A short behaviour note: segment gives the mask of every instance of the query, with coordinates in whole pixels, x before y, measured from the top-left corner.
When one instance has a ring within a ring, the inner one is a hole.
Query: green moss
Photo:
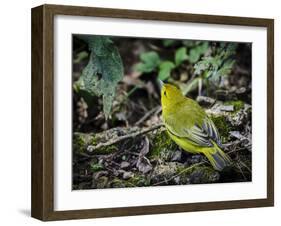
[[[180,167],[177,169],[177,173],[179,176],[179,184],[200,184],[211,183],[215,182],[219,180],[219,175],[212,167],[206,166],[197,165],[195,164],[196,165],[192,165],[189,167]]]
[[[102,147],[94,151],[95,154],[109,154],[114,152],[118,150],[117,146],[113,145],[105,147]]]
[[[216,116],[212,115],[211,118],[214,123],[216,126],[222,139],[222,141],[223,143],[227,141],[228,139],[230,128],[226,119],[225,116]]]
[[[105,188],[107,187],[108,183],[108,178],[104,176],[103,176],[99,178],[98,179],[96,182],[96,188],[100,189]]]
[[[97,143],[97,140],[95,136],[92,136],[92,137],[89,144],[94,146],[97,145],[98,141]]]
[[[108,187],[118,188],[131,187],[135,187],[137,186],[133,183],[131,183],[128,179],[128,181],[120,179],[120,178],[115,177],[110,183],[111,186]]]
[[[152,157],[159,156],[162,154],[160,153],[165,154],[165,152],[169,152],[171,150],[176,150],[177,148],[177,146],[172,140],[169,136],[166,131],[162,131],[158,133],[153,137],[151,139],[152,146],[149,154],[151,158]]]
[[[244,108],[244,102],[240,100],[236,100],[238,101],[228,101],[223,104],[226,105],[232,105],[234,108],[234,113],[235,113],[243,108]]]
[[[73,140],[73,147],[74,151],[78,153],[82,153],[86,151],[88,146],[90,145],[95,146],[99,143],[99,139],[100,140],[98,136],[94,134],[78,133],[74,133]],[[96,150],[94,150],[94,154],[109,154],[119,149],[118,148],[116,145],[112,145],[110,146],[102,147]]]
[[[220,177],[219,173],[212,168],[213,167],[203,166],[197,166],[199,167],[195,167],[191,174],[189,179],[191,184],[200,184],[213,183],[218,181]]]
[[[132,185],[139,187],[144,186],[148,186],[150,185],[150,181],[144,176],[142,175],[136,175],[134,176],[127,181],[132,184],[134,184]]]
[[[104,167],[102,164],[98,163],[91,163],[90,165],[91,171],[96,172],[101,170],[105,168]]]
[[[188,167],[184,166],[178,166],[176,170],[176,174],[179,175],[179,184],[189,184],[189,179],[192,172],[198,167],[200,167],[195,165],[197,164],[189,166]]]
[[[81,153],[85,151],[85,147],[86,143],[84,136],[80,135],[82,134],[76,133],[75,133],[73,137],[73,148],[75,152]]]

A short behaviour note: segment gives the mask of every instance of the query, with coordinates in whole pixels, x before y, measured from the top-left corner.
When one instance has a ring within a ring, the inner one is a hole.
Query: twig
[[[240,163],[237,163],[237,167],[242,175],[245,181],[247,178],[244,174],[239,164]]]
[[[202,90],[202,78],[199,78],[198,85],[198,96],[201,96]]]
[[[114,139],[107,141],[109,142],[101,143],[95,146],[91,145],[88,146],[87,149],[88,152],[92,152],[97,149],[104,147],[110,146],[119,142],[127,139],[134,138],[137,136],[139,136],[149,132],[157,129],[163,126],[164,124],[161,123],[161,124],[154,125],[145,129],[141,130],[140,131],[129,134],[122,136],[120,136]]]
[[[127,93],[126,94],[126,98],[127,98],[135,92],[135,91],[140,87],[136,86],[134,87]]]
[[[121,104],[125,101],[128,100],[128,99],[130,96],[131,95],[138,89],[139,89],[139,86],[135,85],[137,86],[134,86],[127,94],[126,92],[123,98],[120,102],[119,104]]]
[[[152,115],[154,114],[156,115],[161,111],[161,107],[160,106],[156,106],[156,107],[147,112],[146,114],[135,123],[136,126],[140,125],[140,124]]]
[[[182,171],[177,174],[173,176],[168,179],[165,178],[164,180],[156,183],[152,184],[152,186],[156,186],[161,184],[166,183],[172,180],[182,174],[194,168],[195,167],[202,165],[205,163],[206,163],[206,161],[202,161],[202,162],[194,164],[191,166],[187,168],[182,170]]]
[[[246,168],[250,173],[252,173],[251,169],[242,161],[240,159],[240,164]]]

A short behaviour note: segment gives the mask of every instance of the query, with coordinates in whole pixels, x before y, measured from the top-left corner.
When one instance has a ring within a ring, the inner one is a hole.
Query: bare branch
[[[108,141],[104,143],[100,143],[95,146],[91,145],[88,146],[87,149],[88,152],[92,152],[97,149],[104,147],[110,146],[124,140],[137,137],[138,136],[142,135],[157,129],[165,125],[161,123],[162,124],[152,125],[152,126],[133,133],[122,136],[120,136],[114,139]]]
[[[153,115],[156,115],[161,112],[162,108],[160,106],[156,106],[156,107],[147,112],[143,117],[138,120],[135,124],[137,126],[144,122],[145,120]]]

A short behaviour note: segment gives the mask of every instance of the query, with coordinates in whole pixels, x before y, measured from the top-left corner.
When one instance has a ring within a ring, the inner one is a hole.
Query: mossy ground
[[[178,147],[169,136],[165,129],[156,134],[151,136],[151,149],[149,153],[149,155],[152,159],[154,157],[158,157],[162,156],[163,157],[167,155],[171,151],[177,150],[178,148]]]
[[[231,129],[231,127],[227,121],[226,117],[222,115],[220,116],[218,116],[212,115],[211,118],[218,130],[221,137],[223,143],[228,141],[229,133]]]
[[[239,111],[243,108],[244,108],[245,104],[243,101],[239,100],[234,100],[232,101],[228,101],[224,102],[224,105],[230,105],[234,107],[234,109],[233,113],[237,113]]]
[[[251,168],[250,153],[245,147],[242,151],[241,146],[233,146],[232,151],[236,149],[241,149],[240,153],[234,152],[231,156],[237,163],[238,168],[225,174],[214,170],[203,155],[192,155],[180,149],[169,136],[163,127],[146,134],[95,150],[91,154],[87,150],[88,145],[96,145],[109,139],[135,131],[135,129],[114,128],[114,130],[93,134],[75,133],[73,139],[73,147],[75,163],[73,167],[75,175],[73,189],[107,188],[138,187],[148,186],[177,185],[242,181],[247,181],[251,180],[251,174],[249,171]],[[232,120],[240,120],[242,114],[250,114],[250,110],[245,110],[245,104],[241,101],[231,101],[223,104],[234,106],[234,111],[218,114],[210,114],[210,117],[218,129],[222,139],[222,143],[233,142],[233,137],[229,136],[231,131],[242,131],[246,125],[240,123],[238,127]],[[241,173],[239,167],[248,172]],[[231,151],[231,145],[226,151]],[[248,169],[242,166],[246,164]],[[147,147],[149,151],[144,151]]]

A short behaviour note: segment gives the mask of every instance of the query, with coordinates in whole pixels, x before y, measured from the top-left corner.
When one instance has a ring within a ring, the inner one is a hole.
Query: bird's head
[[[168,106],[171,106],[183,100],[184,98],[183,94],[182,93],[176,86],[169,84],[163,84],[165,83],[161,84],[161,100],[162,108],[164,108]]]

